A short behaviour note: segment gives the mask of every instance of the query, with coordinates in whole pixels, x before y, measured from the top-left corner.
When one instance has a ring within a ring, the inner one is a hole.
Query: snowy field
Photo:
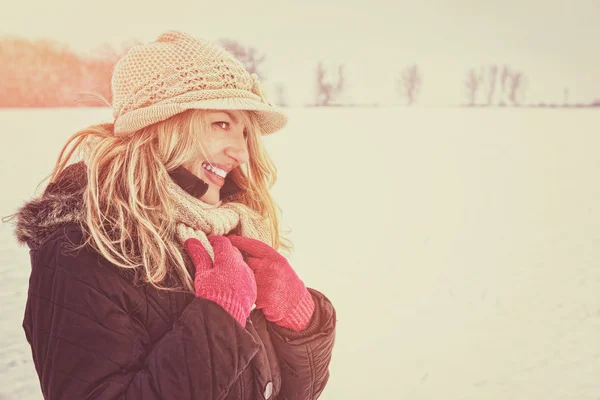
[[[290,261],[307,284],[326,293],[337,308],[339,324],[330,381],[321,399],[575,400],[600,399],[600,112],[593,110],[492,109],[399,109],[291,109],[289,126],[284,131],[265,139],[281,175],[273,193],[284,211],[284,223],[291,228],[296,250]],[[0,111],[0,186],[0,215],[5,216],[34,194],[35,187],[49,172],[65,139],[83,126],[109,119],[108,109],[73,110]],[[30,351],[21,326],[30,267],[27,249],[16,245],[9,225],[0,225],[0,400],[42,399]]]

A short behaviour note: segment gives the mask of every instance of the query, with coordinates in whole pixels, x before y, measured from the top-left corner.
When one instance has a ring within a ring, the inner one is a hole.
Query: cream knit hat
[[[208,41],[194,38],[187,34],[176,31],[169,31],[160,35],[156,41],[134,47],[116,64],[112,79],[114,130],[116,135],[125,135],[168,118],[189,109],[251,110],[255,112],[264,135],[276,132],[287,124],[287,116],[267,100],[262,91],[256,74],[249,74],[242,64],[224,49]]]

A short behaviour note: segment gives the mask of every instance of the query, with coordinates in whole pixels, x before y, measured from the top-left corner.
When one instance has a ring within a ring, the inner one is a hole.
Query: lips
[[[217,173],[215,174],[224,178],[231,170],[231,168],[228,168],[223,166],[219,164],[210,163],[206,161],[202,163],[202,167],[206,170]],[[224,176],[221,175],[226,175]]]
[[[224,185],[225,181],[224,179],[217,175],[205,169],[203,169],[206,176],[212,183],[220,187],[222,187]]]

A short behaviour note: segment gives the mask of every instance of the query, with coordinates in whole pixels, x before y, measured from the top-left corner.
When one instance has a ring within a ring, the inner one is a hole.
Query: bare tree
[[[488,93],[487,106],[491,106],[493,101],[493,97],[495,93],[497,78],[498,72],[498,68],[496,65],[492,65],[489,71],[489,75],[490,79],[489,80]]]
[[[501,90],[500,93],[500,98],[498,102],[499,106],[505,106],[506,104],[505,99],[507,96],[508,91],[509,83],[511,79],[511,72],[508,66],[504,65],[502,68],[501,72],[500,85]]]
[[[325,77],[326,71],[322,61],[317,65],[317,97],[316,106],[329,106],[343,91],[345,87],[344,66],[339,64],[338,68],[338,75],[336,84],[326,81]]]
[[[266,59],[266,55],[260,55],[257,49],[250,46],[246,46],[235,40],[231,39],[220,39],[219,44],[232,54],[236,59],[242,63],[248,72],[257,74],[261,80],[265,78],[262,71],[262,65]]]
[[[406,97],[407,101],[407,105],[410,106],[414,103],[419,92],[421,87],[422,79],[418,66],[415,64],[413,64],[404,69],[402,76],[398,83],[399,83],[399,91],[401,96]]]
[[[519,101],[517,97],[522,93],[523,89],[523,85],[524,75],[520,72],[511,72],[510,88],[509,99],[514,105],[518,105]]]
[[[469,105],[474,106],[476,102],[477,98],[477,93],[480,87],[483,82],[483,73],[477,73],[474,68],[468,70],[466,78],[464,82],[465,87],[467,96],[469,103]]]

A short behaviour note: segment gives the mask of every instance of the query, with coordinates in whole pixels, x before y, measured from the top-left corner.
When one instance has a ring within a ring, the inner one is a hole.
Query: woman
[[[329,300],[318,291],[307,288],[278,250],[291,248],[280,234],[275,205],[268,191],[276,179],[276,171],[259,138],[283,128],[287,118],[263,97],[256,75],[251,75],[230,54],[213,44],[173,30],[160,36],[155,42],[135,47],[117,63],[112,79],[114,122],[93,126],[77,133],[65,144],[44,195],[25,204],[18,212],[17,238],[30,246],[32,269],[23,325],[45,399],[317,399],[328,381],[336,325],[335,311]],[[70,163],[78,153],[84,159]]]

